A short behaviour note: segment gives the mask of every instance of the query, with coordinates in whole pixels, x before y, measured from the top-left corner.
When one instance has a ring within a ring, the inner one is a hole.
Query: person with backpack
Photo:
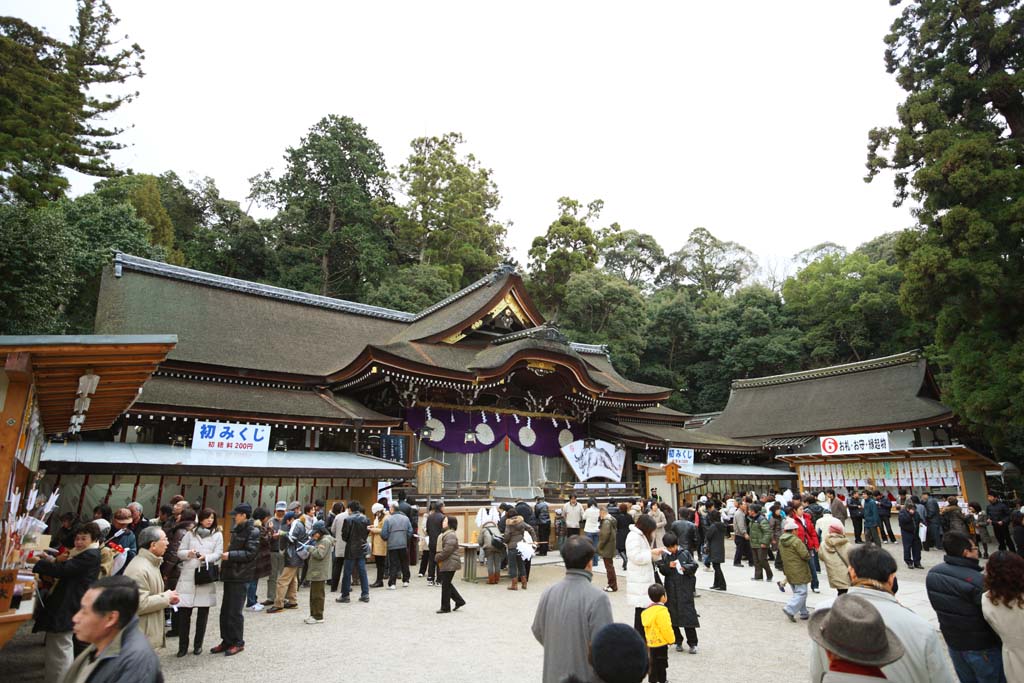
[[[484,554],[488,585],[497,585],[500,581],[500,576],[502,560],[506,554],[507,550],[496,522],[488,519],[478,531],[477,542]]]

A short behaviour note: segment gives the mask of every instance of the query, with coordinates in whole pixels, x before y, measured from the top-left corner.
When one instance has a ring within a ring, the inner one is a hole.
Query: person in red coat
[[[799,537],[808,548],[810,555],[809,563],[811,572],[811,590],[815,593],[819,593],[819,583],[818,574],[820,570],[817,557],[820,541],[809,513],[805,512],[802,502],[795,497],[789,504],[786,512],[788,517],[797,523],[797,528],[793,533]],[[780,590],[784,593],[786,580],[783,578],[776,582]]]

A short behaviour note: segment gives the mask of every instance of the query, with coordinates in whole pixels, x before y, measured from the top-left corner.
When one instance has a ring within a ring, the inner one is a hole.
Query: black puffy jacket
[[[244,523],[233,527],[228,551],[228,558],[221,563],[221,579],[225,582],[249,582],[256,579],[257,562],[260,546],[260,529],[255,527],[252,519],[247,519]]]
[[[522,517],[525,523],[531,526],[535,526],[535,520],[534,511],[530,505],[523,501],[521,501],[515,505],[515,510],[518,516]]]
[[[919,526],[923,521],[916,511],[911,512],[904,509],[899,512],[898,519],[899,527],[902,535],[907,535],[916,536],[918,533]]]
[[[1006,503],[1002,500],[997,500],[996,502],[988,505],[986,510],[990,519],[993,523],[1002,521],[1003,522],[1009,522],[1011,514],[1010,509]]]
[[[435,552],[437,548],[437,541],[443,532],[442,525],[446,516],[444,512],[439,511],[435,511],[428,516],[426,524],[426,529],[428,536],[428,549]]]
[[[716,522],[708,525],[705,530],[707,545],[707,550],[711,563],[725,563],[725,544],[726,528],[724,523],[720,522]]]
[[[983,616],[981,602],[984,591],[983,578],[978,560],[946,555],[943,562],[929,570],[926,579],[926,587],[929,600],[938,617],[941,631],[948,646],[955,650],[981,650],[1001,647],[1001,641]]]
[[[369,522],[368,518],[360,512],[351,514],[344,520],[342,528],[342,539],[346,544],[344,560],[355,560],[366,556],[365,544],[367,543]]]
[[[677,520],[671,524],[670,529],[672,533],[676,535],[679,547],[692,552],[697,550],[698,540],[698,529],[695,524],[686,520]]]
[[[550,524],[550,516],[548,503],[545,501],[538,501],[534,507],[534,513],[535,519],[538,524]]]
[[[610,514],[616,521],[616,550],[624,552],[626,545],[626,539],[629,533],[629,526],[633,524],[632,516],[627,512],[617,509]]]

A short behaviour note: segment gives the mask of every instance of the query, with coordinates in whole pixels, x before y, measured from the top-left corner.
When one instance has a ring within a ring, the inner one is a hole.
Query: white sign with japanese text
[[[888,433],[870,433],[820,437],[820,445],[822,454],[828,456],[880,452],[890,452]]]
[[[192,445],[192,450],[232,450],[254,452],[267,452],[270,439],[271,428],[266,425],[253,425],[233,423],[205,422],[197,420],[195,424]]]
[[[694,450],[685,448],[669,448],[667,451],[667,464],[676,463],[682,472],[694,472]]]

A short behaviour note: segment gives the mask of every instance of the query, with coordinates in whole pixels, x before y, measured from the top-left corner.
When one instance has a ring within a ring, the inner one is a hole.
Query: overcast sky
[[[461,131],[471,152],[493,172],[503,199],[498,218],[513,222],[509,242],[524,266],[530,242],[553,221],[559,196],[606,201],[600,226],[612,222],[655,235],[668,252],[680,248],[690,230],[701,225],[720,238],[737,241],[764,258],[780,259],[827,239],[852,248],[878,234],[911,225],[909,210],[892,208],[892,180],[886,176],[869,185],[863,182],[868,129],[893,122],[901,93],[883,66],[883,38],[897,11],[885,0],[817,0],[635,3],[563,2],[154,2],[111,0],[121,30],[146,50],[145,77],[131,84],[142,94],[116,118],[135,127],[122,137],[132,146],[116,155],[117,164],[143,172],[213,177],[224,196],[245,202],[249,177],[280,164],[283,152],[325,114],[350,115],[381,145],[392,170],[406,158],[413,137]],[[74,17],[74,0],[6,0],[4,9],[64,38]],[[74,192],[88,191],[91,179],[75,179]]]

